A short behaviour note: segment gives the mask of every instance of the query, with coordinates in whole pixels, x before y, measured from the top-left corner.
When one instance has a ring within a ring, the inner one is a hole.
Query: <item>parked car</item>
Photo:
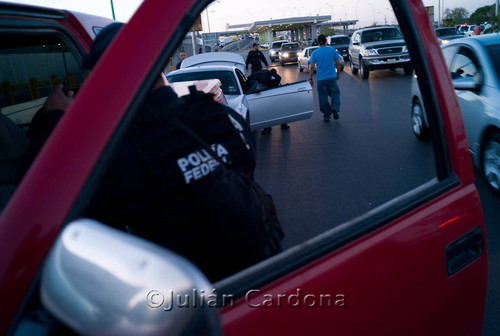
[[[23,335],[43,334],[172,335],[292,335],[427,335],[481,335],[485,304],[487,263],[484,222],[471,164],[457,102],[449,80],[443,80],[445,63],[442,56],[432,53],[439,47],[422,1],[393,0],[392,4],[413,56],[431,128],[437,176],[338,226],[325,228],[324,232],[273,257],[213,284],[187,259],[137,236],[82,217],[86,206],[139,107],[169,59],[208,1],[146,1],[121,31],[89,75],[80,74],[78,65],[93,40],[92,28],[101,24],[89,16],[84,19],[68,11],[0,3],[1,75],[15,70],[20,83],[7,88],[2,82],[0,109],[5,116],[16,105],[34,106],[48,93],[51,79],[72,85],[74,79],[84,81],[72,105],[65,113],[0,215],[0,334]],[[301,145],[300,133],[287,133],[261,142],[272,150],[273,145],[287,146],[287,156],[302,155],[312,170],[304,170],[304,174],[316,174],[314,160]],[[21,75],[27,68],[26,58],[37,61],[33,66],[39,70],[48,69],[43,78]],[[294,189],[309,186],[286,180],[286,194],[295,198]],[[335,152],[325,146],[325,154],[336,160]],[[325,175],[325,188],[336,188]],[[293,198],[298,202],[311,203],[310,199]],[[353,176],[360,170],[345,169]],[[331,216],[340,205],[334,203]],[[15,60],[7,64],[7,55]],[[318,204],[310,204],[312,213]],[[374,164],[366,157],[367,166]]]
[[[261,47],[267,49],[269,48],[269,44],[270,43],[266,42],[262,44]]]
[[[436,28],[435,31],[438,38],[438,40],[441,44],[445,44],[449,42],[451,40],[464,37],[464,35],[459,32],[456,28],[450,27],[446,27],[442,28]]]
[[[277,60],[279,60],[279,53],[281,49],[281,45],[288,42],[289,41],[283,40],[278,40],[280,41],[275,41],[272,43],[271,48],[269,51],[269,55],[271,63]]]
[[[413,71],[412,62],[405,42],[401,33],[396,27],[389,26],[387,27],[370,27],[357,30],[353,33],[349,49],[350,64],[352,73],[357,74],[359,70],[363,79],[369,79],[369,71],[384,69],[389,69],[393,70],[401,67],[406,75],[410,75]]]
[[[298,62],[298,68],[300,72],[303,72],[305,68],[308,72],[310,68],[309,65],[309,60],[311,55],[313,51],[320,47],[319,46],[315,46],[313,47],[307,47],[303,49],[300,53],[298,57],[299,61]]]
[[[333,36],[328,36],[327,38],[327,42],[330,46],[334,47],[337,51],[343,58],[345,62],[349,60],[349,51],[350,37],[346,35],[335,35]]]
[[[284,85],[253,93],[249,93],[250,86],[244,74],[245,62],[242,56],[236,53],[218,52],[220,53],[201,54],[186,58],[181,65],[181,69],[167,74],[167,78],[170,83],[207,79],[219,79],[222,84],[222,89],[228,101],[228,105],[242,115],[250,124],[252,130],[264,128],[310,118],[314,109],[312,87],[305,81]]]
[[[469,25],[465,24],[463,25],[461,25],[457,28],[460,33],[468,37],[474,36],[474,26],[475,28],[476,24]],[[480,24],[483,33],[484,29],[485,31],[485,26],[484,24]]]
[[[500,56],[500,34],[490,34],[470,39],[459,39],[451,41],[442,48],[447,67],[450,72],[464,123],[470,152],[475,166],[479,167],[483,176],[492,192],[500,196],[500,104]],[[417,81],[413,78],[411,101],[411,116],[413,133],[421,140],[430,140],[429,123]]]
[[[279,54],[279,59],[280,63],[283,67],[286,63],[298,63],[298,57],[301,49],[299,43],[295,42],[291,42],[293,43],[285,43],[281,45],[281,48]]]

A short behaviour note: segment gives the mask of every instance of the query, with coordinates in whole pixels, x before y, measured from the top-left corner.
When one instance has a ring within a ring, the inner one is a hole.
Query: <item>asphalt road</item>
[[[256,133],[258,156],[256,178],[274,197],[282,224],[287,235],[283,246],[289,247],[306,240],[332,227],[355,217],[435,177],[434,161],[430,143],[421,142],[412,135],[409,118],[410,76],[405,76],[401,70],[372,72],[368,81],[361,79],[359,75],[352,75],[347,63],[339,81],[341,96],[340,120],[324,123],[319,109],[316,90],[314,90],[315,113],[311,119],[290,124],[290,130],[282,130],[275,126],[270,134]],[[476,170],[476,183],[480,196],[486,224],[488,245],[488,291],[483,336],[500,336],[500,224],[500,199],[492,195]],[[282,83],[289,83],[308,79],[308,73],[300,73],[295,65],[281,66],[277,63],[271,64],[282,77]]]

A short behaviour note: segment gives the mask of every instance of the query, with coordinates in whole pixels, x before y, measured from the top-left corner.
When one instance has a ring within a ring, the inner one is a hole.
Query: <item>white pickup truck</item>
[[[195,55],[184,60],[181,65],[181,69],[167,74],[167,78],[170,83],[186,81],[209,79],[220,79],[222,86],[222,90],[228,101],[228,105],[243,116],[249,123],[252,130],[264,128],[310,118],[314,110],[312,86],[306,81],[282,85],[257,92],[248,93],[249,84],[244,74],[245,64],[242,56],[238,54],[225,52],[218,52]]]

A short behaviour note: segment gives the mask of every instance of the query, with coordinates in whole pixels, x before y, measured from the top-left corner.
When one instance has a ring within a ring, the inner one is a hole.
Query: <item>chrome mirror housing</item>
[[[206,278],[194,265],[184,258],[166,249],[138,237],[117,230],[89,219],[82,219],[70,223],[62,232],[47,259],[42,274],[40,293],[43,306],[64,324],[78,333],[86,335],[200,335],[218,335],[222,334],[217,308],[200,304],[201,300],[214,290],[211,284]]]

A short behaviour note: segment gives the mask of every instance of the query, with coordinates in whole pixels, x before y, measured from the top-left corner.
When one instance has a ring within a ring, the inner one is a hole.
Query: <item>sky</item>
[[[226,24],[234,25],[262,20],[277,19],[301,16],[332,15],[333,21],[359,19],[359,27],[374,24],[392,24],[396,22],[388,0],[289,0],[285,2],[264,0],[218,0],[210,5],[202,14],[203,27],[205,32],[226,31]],[[113,2],[116,19],[125,22],[130,18],[143,0],[20,0],[0,0],[2,1],[72,10],[112,18],[111,1]],[[465,7],[471,15],[478,7],[495,4],[495,0],[423,0],[424,6],[434,6],[435,17],[437,21],[439,10],[439,2],[441,2],[441,14],[447,8]],[[183,1],[181,0],[169,0],[173,1]]]

